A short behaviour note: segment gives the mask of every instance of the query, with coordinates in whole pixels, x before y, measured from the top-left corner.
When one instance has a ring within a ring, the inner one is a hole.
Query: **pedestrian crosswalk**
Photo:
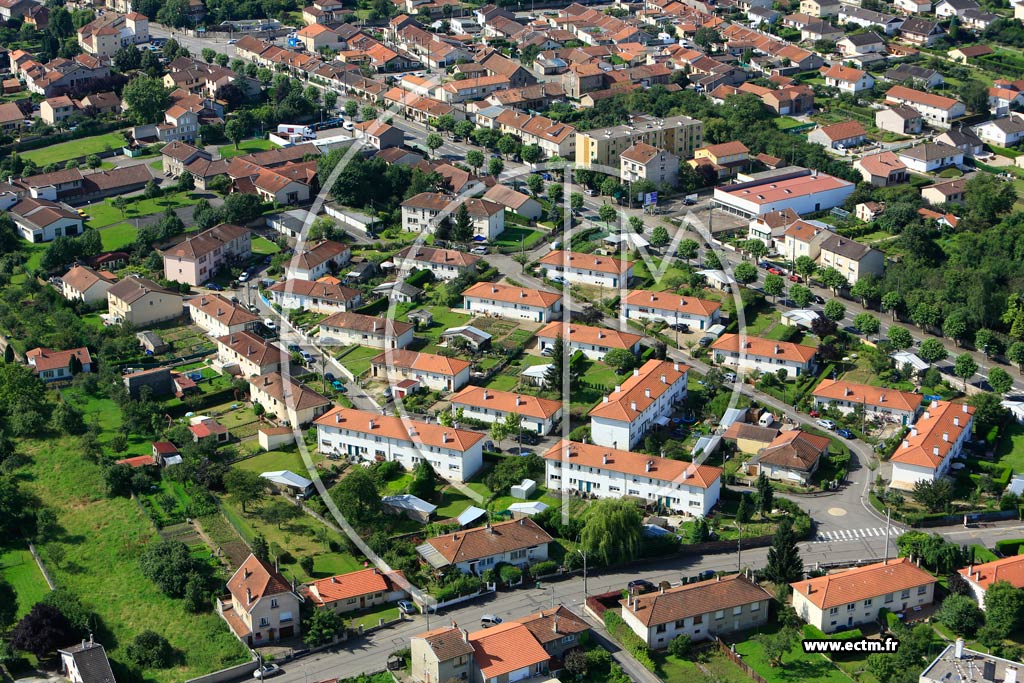
[[[821,532],[816,535],[812,542],[815,543],[824,543],[853,541],[866,538],[884,538],[886,531],[885,527],[870,528],[849,530],[833,530]],[[889,528],[890,539],[894,540],[905,531],[905,530],[894,525]]]

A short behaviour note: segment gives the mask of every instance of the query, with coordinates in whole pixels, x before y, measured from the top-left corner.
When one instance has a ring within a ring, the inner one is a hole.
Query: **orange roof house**
[[[1024,588],[1024,555],[1016,555],[977,565],[971,565],[957,571],[967,582],[982,609],[985,609],[984,600],[985,594],[990,586],[997,581],[1004,581],[1019,589]]]
[[[700,330],[707,329],[719,319],[721,306],[718,302],[680,295],[670,292],[659,292],[647,290],[630,290],[626,296],[624,303],[625,314],[628,319],[643,319],[673,323],[696,324]]]
[[[753,369],[763,372],[774,372],[781,368],[786,369],[789,374],[799,376],[811,369],[817,349],[811,346],[771,340],[749,335],[724,334],[710,346],[713,354],[721,356],[724,363],[742,368]]]
[[[812,393],[816,406],[833,405],[845,413],[860,405],[868,413],[891,414],[904,418],[904,422],[912,422],[921,404],[922,398],[920,394],[893,389],[830,379],[822,380]]]
[[[899,488],[912,488],[918,480],[930,481],[947,474],[952,461],[961,451],[964,441],[970,438],[975,408],[966,404],[935,401],[922,414],[890,459],[893,466],[891,486]]]
[[[385,573],[374,567],[362,570],[316,580],[303,586],[303,592],[316,608],[327,608],[340,613],[361,609],[399,600],[409,595],[398,583],[404,581],[404,574],[400,571]]]
[[[476,666],[481,673],[483,680],[488,681],[526,669],[533,675],[539,675],[546,669],[550,656],[525,625],[517,622],[509,622],[469,634],[468,639],[473,648]]]

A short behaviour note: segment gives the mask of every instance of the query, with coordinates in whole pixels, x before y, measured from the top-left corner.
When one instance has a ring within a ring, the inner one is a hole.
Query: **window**
[[[868,607],[872,606],[872,599],[868,598],[870,599],[865,599],[863,602],[863,606]]]
[[[666,631],[666,626],[665,624],[661,624],[656,627],[656,632],[659,633],[665,633]]]
[[[901,594],[901,599],[908,599],[910,596],[910,592],[908,588],[907,590],[903,590]]]
[[[715,614],[715,620],[719,620],[724,618],[724,610],[718,610]]]
[[[917,594],[918,596],[925,595],[927,592],[927,586],[919,586],[917,590]]]
[[[829,613],[830,615],[834,615],[838,614],[839,610],[839,608],[837,607],[834,607],[830,608]]]
[[[738,615],[742,613],[742,605],[740,605],[733,608],[733,616]]]
[[[759,610],[760,608],[760,604],[759,602],[755,602],[750,605],[750,607],[749,611],[751,612],[755,612]]]
[[[675,620],[674,627],[676,629],[680,629],[684,628],[685,624],[685,619]]]
[[[271,602],[271,608],[274,609],[278,608],[278,599],[272,597]]]
[[[270,622],[268,617],[261,617],[260,620],[260,627],[265,627],[269,626]]]
[[[847,606],[847,611],[853,611],[855,608],[855,603],[849,603]]]
[[[703,621],[703,615],[696,615],[693,619],[693,623],[694,625],[698,625],[702,623]],[[699,630],[695,632],[699,632]]]

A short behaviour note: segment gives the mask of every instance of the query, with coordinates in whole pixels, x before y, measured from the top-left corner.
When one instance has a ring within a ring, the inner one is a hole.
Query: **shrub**
[[[1021,545],[1024,545],[1024,539],[1005,539],[996,542],[995,547],[1003,556],[1010,556],[1019,554],[1019,549]]]
[[[503,582],[508,585],[518,584],[522,579],[523,571],[517,567],[510,565],[503,566],[500,571],[500,577]]]
[[[645,642],[631,630],[619,614],[611,610],[607,610],[603,615],[604,624],[609,633],[643,666],[649,670],[654,671],[655,666]]]
[[[529,570],[531,576],[535,578],[555,573],[558,568],[558,563],[554,561],[549,560],[547,561],[540,562],[531,566]]]
[[[691,639],[687,634],[680,634],[671,640],[668,647],[669,653],[674,656],[683,659],[687,658],[690,653],[692,644]]]
[[[167,640],[161,635],[148,629],[138,634],[126,649],[126,658],[134,665],[143,669],[158,669],[165,668],[171,665],[173,656],[173,651]]]

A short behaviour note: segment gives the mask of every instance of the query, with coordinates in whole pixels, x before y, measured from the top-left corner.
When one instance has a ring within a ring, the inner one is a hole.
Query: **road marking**
[[[850,530],[848,529],[840,529],[821,532],[817,534],[811,543],[823,543],[846,542],[869,538],[885,537],[885,527],[874,527]],[[901,527],[892,526],[889,531],[890,537],[894,539],[905,531]]]

